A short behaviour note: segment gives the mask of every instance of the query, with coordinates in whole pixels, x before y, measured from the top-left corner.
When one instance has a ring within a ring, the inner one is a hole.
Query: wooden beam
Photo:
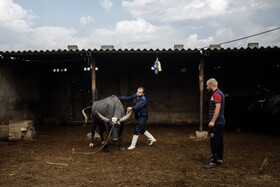
[[[199,128],[201,132],[203,129],[203,98],[204,82],[204,61],[203,57],[200,58],[199,71],[199,80],[200,96],[200,113]]]
[[[91,63],[92,73],[91,77],[92,87],[92,102],[93,104],[96,99],[96,75],[95,64],[95,60],[93,57]]]

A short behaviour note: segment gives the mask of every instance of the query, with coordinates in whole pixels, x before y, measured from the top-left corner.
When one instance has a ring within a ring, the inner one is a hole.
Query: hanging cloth
[[[158,64],[158,59],[157,57],[153,67],[155,71],[156,68],[157,70]]]
[[[157,57],[153,67],[152,68],[154,71],[155,69],[155,74],[158,74],[158,72],[162,71],[161,64],[158,59],[158,57]]]
[[[158,74],[158,59],[157,57],[153,67],[155,71],[155,74]]]
[[[157,65],[159,73],[161,70],[162,72],[161,64],[159,60]]]

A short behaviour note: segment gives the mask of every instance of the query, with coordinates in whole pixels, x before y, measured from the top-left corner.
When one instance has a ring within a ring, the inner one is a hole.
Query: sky
[[[175,44],[183,44],[185,49],[192,49],[206,47],[212,44],[217,44],[262,32],[279,27],[280,25],[280,0],[0,0],[0,51],[48,50],[67,49],[67,45],[77,45],[80,50],[96,49],[100,49],[102,45],[113,45],[115,49],[173,49]],[[223,48],[246,48],[248,43],[258,42],[260,46],[267,47],[280,46],[280,29],[265,34],[243,40],[222,45]]]

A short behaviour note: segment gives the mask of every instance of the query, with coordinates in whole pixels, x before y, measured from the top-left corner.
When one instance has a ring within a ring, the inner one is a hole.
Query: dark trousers
[[[223,138],[224,124],[215,124],[213,128],[211,128],[210,135],[210,142],[211,150],[212,156],[211,154],[210,162],[216,163],[218,159],[219,160],[222,160],[223,158],[223,153],[224,149],[223,142]]]
[[[134,135],[144,134],[146,130],[145,128],[145,124],[148,119],[148,117],[144,116],[146,117],[141,117],[137,119],[135,120],[137,120],[136,125],[134,132]]]

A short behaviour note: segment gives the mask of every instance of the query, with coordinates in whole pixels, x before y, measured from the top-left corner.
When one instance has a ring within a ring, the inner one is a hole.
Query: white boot
[[[156,139],[146,130],[144,134],[148,139],[150,141],[149,146],[153,145],[156,141]]]
[[[130,147],[129,147],[126,149],[131,150],[135,148],[139,135],[134,135],[132,139],[132,141]]]

